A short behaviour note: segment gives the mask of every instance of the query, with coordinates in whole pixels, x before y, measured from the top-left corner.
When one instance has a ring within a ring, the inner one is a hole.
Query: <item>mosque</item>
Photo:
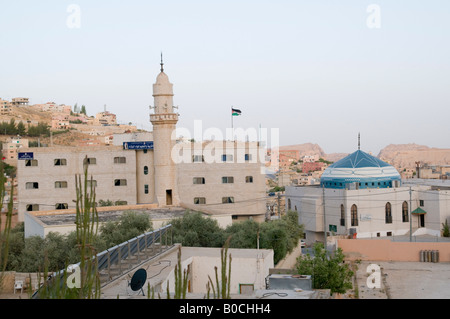
[[[299,212],[299,223],[305,226],[306,242],[311,244],[316,241],[323,241],[325,236],[336,235],[346,235],[355,238],[369,238],[391,236],[428,234],[434,236],[441,236],[442,223],[450,217],[450,184],[443,185],[438,180],[434,183],[422,184],[417,180],[413,183],[406,180],[402,180],[397,170],[387,163],[357,148],[357,151],[332,164],[323,172],[319,186],[292,186],[286,187],[286,208]]]
[[[179,116],[173,101],[173,86],[164,70],[164,65],[161,59],[161,69],[153,86],[154,103],[151,107],[150,121],[153,126],[153,131],[140,134],[132,133],[121,137],[112,145],[101,147],[66,147],[62,146],[20,149],[28,157],[18,161],[17,173],[18,179],[18,219],[23,222],[26,212],[55,210],[62,211],[75,208],[75,175],[83,175],[84,167],[88,164],[88,174],[93,177],[89,184],[95,187],[96,199],[118,203],[129,206],[144,204],[153,204],[159,207],[179,207],[203,212],[207,214],[226,218],[228,223],[236,220],[252,218],[264,222],[266,212],[265,174],[261,171],[265,159],[258,156],[260,147],[258,142],[232,140],[184,141],[177,139],[175,132]]]

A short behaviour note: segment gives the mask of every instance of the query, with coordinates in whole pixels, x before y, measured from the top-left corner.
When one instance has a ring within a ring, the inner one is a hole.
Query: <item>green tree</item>
[[[152,230],[152,224],[148,214],[144,212],[136,212],[132,211],[130,212],[125,212],[119,219],[115,221],[111,221],[107,222],[100,227],[100,238],[96,245],[101,245],[103,240],[104,245],[109,248],[124,242],[130,239],[140,235],[148,231]]]
[[[274,220],[276,221],[261,223],[260,240],[260,248],[273,249],[274,253],[274,263],[276,264],[285,257],[288,252],[288,244],[289,240],[290,240],[285,222],[281,220]]]
[[[22,122],[24,121],[20,121],[17,126],[17,134],[22,136],[26,134],[26,127],[24,123]]]
[[[15,135],[17,134],[17,130],[14,118],[11,118],[10,121],[6,127],[6,134],[9,135]]]
[[[83,114],[87,115],[86,114],[86,109],[85,105],[82,105],[80,113]]]
[[[341,248],[339,248],[332,254],[327,251],[322,243],[317,243],[313,246],[314,252],[314,256],[309,255],[311,254],[301,255],[297,260],[297,264],[296,266],[298,274],[305,275],[311,275],[312,277],[314,289],[330,289],[331,293],[345,293],[347,290],[352,288],[352,278],[354,274],[349,264],[344,264],[344,255]]]
[[[287,245],[287,251],[288,253],[292,252],[295,247],[297,246],[300,239],[303,238],[304,230],[304,226],[298,223],[298,212],[290,210],[288,210],[285,215],[281,218],[285,223],[284,227],[286,228],[289,239]]]
[[[224,234],[217,221],[208,217],[204,217],[201,213],[188,211],[180,218],[171,219],[170,224],[172,224],[173,238],[174,242],[180,243],[184,246],[203,247],[221,247],[224,242]]]
[[[446,219],[444,224],[443,222],[442,224],[443,228],[442,233],[443,231],[443,237],[450,237],[450,231],[449,227],[448,222]]]
[[[245,221],[233,223],[225,229],[225,237],[231,236],[231,239],[229,245],[232,248],[257,248],[258,238],[258,233],[260,229],[260,224],[252,220],[245,220]]]

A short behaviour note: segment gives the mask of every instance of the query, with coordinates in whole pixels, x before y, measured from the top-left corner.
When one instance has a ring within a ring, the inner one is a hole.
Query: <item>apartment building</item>
[[[0,115],[8,115],[10,113],[11,107],[11,103],[9,101],[5,100],[4,100],[0,98]]]
[[[30,147],[29,146],[29,140],[21,137],[19,136],[15,136],[17,137],[10,137],[10,139],[3,143],[2,150],[3,159],[7,164],[16,166],[15,165],[18,158],[18,153],[22,151],[22,149]]]

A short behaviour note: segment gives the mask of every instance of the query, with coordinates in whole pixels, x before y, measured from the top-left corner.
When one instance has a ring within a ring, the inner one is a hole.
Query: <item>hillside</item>
[[[325,153],[321,147],[317,144],[308,143],[304,143],[304,144],[281,146],[278,148],[281,150],[299,150],[300,152],[300,156],[311,155],[319,155],[319,157],[324,157]]]
[[[7,115],[0,115],[0,122],[9,122],[13,117],[17,125],[21,121],[26,125],[35,125],[40,122],[47,123],[45,124],[51,125],[51,113],[47,112],[43,112],[35,109],[31,107],[11,107],[11,112]],[[56,134],[50,140],[50,137],[44,138],[46,137],[40,137],[40,143],[50,145],[53,143],[53,145],[76,146],[78,141],[85,139],[91,139],[93,138],[89,135],[72,130],[67,132]],[[0,138],[1,141],[5,141],[9,140],[9,136],[2,135]],[[24,137],[29,139],[29,141],[38,141],[38,138],[28,137]]]
[[[18,107],[12,106],[9,115],[0,115],[0,122],[9,122],[12,117],[15,121],[17,123],[21,121],[25,124],[29,121],[33,124],[40,122],[44,122],[50,125],[51,123],[51,114],[48,112],[44,112],[34,109],[31,107]]]
[[[432,165],[450,165],[450,149],[431,148],[427,146],[414,144],[391,144],[382,149],[378,155],[379,158],[398,168],[405,168],[409,167],[412,168],[416,166],[415,162],[419,161],[425,163]]]

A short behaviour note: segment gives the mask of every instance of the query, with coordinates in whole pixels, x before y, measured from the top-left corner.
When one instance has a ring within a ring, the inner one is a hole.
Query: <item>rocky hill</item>
[[[382,149],[378,155],[381,160],[385,161],[398,168],[412,168],[416,166],[415,162],[419,161],[431,165],[450,165],[450,149],[431,148],[427,146],[414,144],[391,144]]]
[[[317,144],[309,143],[305,143],[303,144],[292,145],[284,146],[280,146],[279,149],[282,150],[299,150],[300,152],[300,156],[313,155],[319,155],[319,157],[324,157],[325,153],[321,147]]]
[[[9,122],[13,117],[16,124],[22,121],[26,125],[35,125],[40,122],[51,125],[51,113],[38,110],[31,107],[11,107],[11,112],[7,115],[0,115],[0,122]],[[51,139],[48,137],[42,137],[39,139],[42,144],[52,145],[78,146],[79,141],[92,138],[90,135],[72,130],[70,131],[58,134],[54,134]],[[10,136],[0,135],[0,141],[4,142],[9,140]],[[30,141],[38,141],[38,137],[26,137]]]
[[[390,144],[381,150],[377,156],[380,159],[389,163],[398,169],[401,168],[413,168],[417,165],[414,163],[419,161],[425,164],[434,165],[450,165],[450,149],[431,148],[427,146],[415,144]],[[316,155],[332,162],[336,162],[349,154],[343,153],[338,153],[326,154],[318,144],[306,143],[296,145],[280,146],[280,150],[300,150],[300,155]]]

